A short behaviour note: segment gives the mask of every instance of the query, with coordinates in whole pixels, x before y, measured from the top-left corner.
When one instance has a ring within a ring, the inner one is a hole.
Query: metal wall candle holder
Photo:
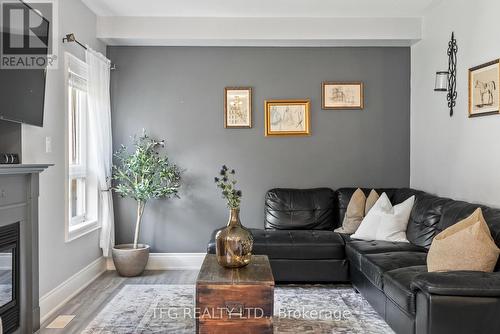
[[[447,96],[448,106],[450,110],[450,117],[453,116],[454,108],[456,104],[457,93],[456,90],[456,74],[457,54],[458,48],[456,40],[452,31],[451,39],[448,44],[448,48],[447,52],[448,56],[448,71],[440,71],[436,72],[435,91],[447,91]]]

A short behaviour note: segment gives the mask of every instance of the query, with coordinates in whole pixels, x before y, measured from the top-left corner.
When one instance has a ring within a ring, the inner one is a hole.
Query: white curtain
[[[88,93],[89,131],[91,147],[93,148],[89,153],[92,158],[100,190],[100,199],[99,220],[101,224],[100,246],[105,257],[110,257],[112,249],[114,245],[114,221],[113,204],[111,188],[112,164],[113,149],[112,144],[111,116],[110,97],[110,61],[106,57],[87,46],[86,57],[86,61],[88,68]]]

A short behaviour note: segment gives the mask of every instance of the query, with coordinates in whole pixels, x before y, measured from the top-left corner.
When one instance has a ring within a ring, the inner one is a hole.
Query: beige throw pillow
[[[369,195],[366,200],[364,212],[364,216],[366,216],[370,210],[372,208],[379,198],[379,196],[377,192],[373,189],[372,189],[369,194]]]
[[[355,232],[361,223],[364,217],[366,201],[366,197],[362,190],[358,188],[353,194],[348,204],[342,225],[342,227],[336,229],[335,232],[351,234]]]
[[[437,235],[432,242],[427,259],[428,272],[443,271],[455,271],[464,270],[488,272],[492,272],[497,262],[500,252],[492,237],[488,226],[482,214],[482,210],[479,207],[474,213],[465,219],[449,227]]]
[[[349,202],[343,222],[341,227],[336,229],[335,232],[350,234],[355,233],[361,223],[363,219],[376,202],[379,197],[378,193],[372,189],[368,197],[368,199],[359,187],[353,194]]]

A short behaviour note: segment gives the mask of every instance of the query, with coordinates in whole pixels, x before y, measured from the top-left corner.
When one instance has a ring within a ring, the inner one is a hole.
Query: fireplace
[[[0,316],[2,320],[3,334],[13,333],[19,327],[20,315],[20,302],[19,298],[20,278],[20,258],[19,254],[20,246],[20,223],[16,223],[0,227]]]
[[[37,165],[19,164],[17,165],[0,165],[0,316],[2,320],[3,333],[22,334],[29,334],[37,332],[40,326],[39,288],[38,265],[38,216],[39,174],[49,165]]]

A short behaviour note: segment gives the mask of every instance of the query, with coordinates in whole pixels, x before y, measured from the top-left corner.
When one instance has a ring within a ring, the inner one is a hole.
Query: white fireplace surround
[[[16,334],[36,332],[39,328],[40,324],[39,293],[38,235],[38,207],[39,185],[39,174],[50,165],[21,165],[0,165],[0,226],[5,226],[15,223],[19,223],[20,229],[20,246],[19,255],[20,265],[19,269],[20,277],[19,296],[18,300],[20,304],[19,327],[12,333]],[[5,266],[9,256],[1,256],[0,261],[0,266]]]

